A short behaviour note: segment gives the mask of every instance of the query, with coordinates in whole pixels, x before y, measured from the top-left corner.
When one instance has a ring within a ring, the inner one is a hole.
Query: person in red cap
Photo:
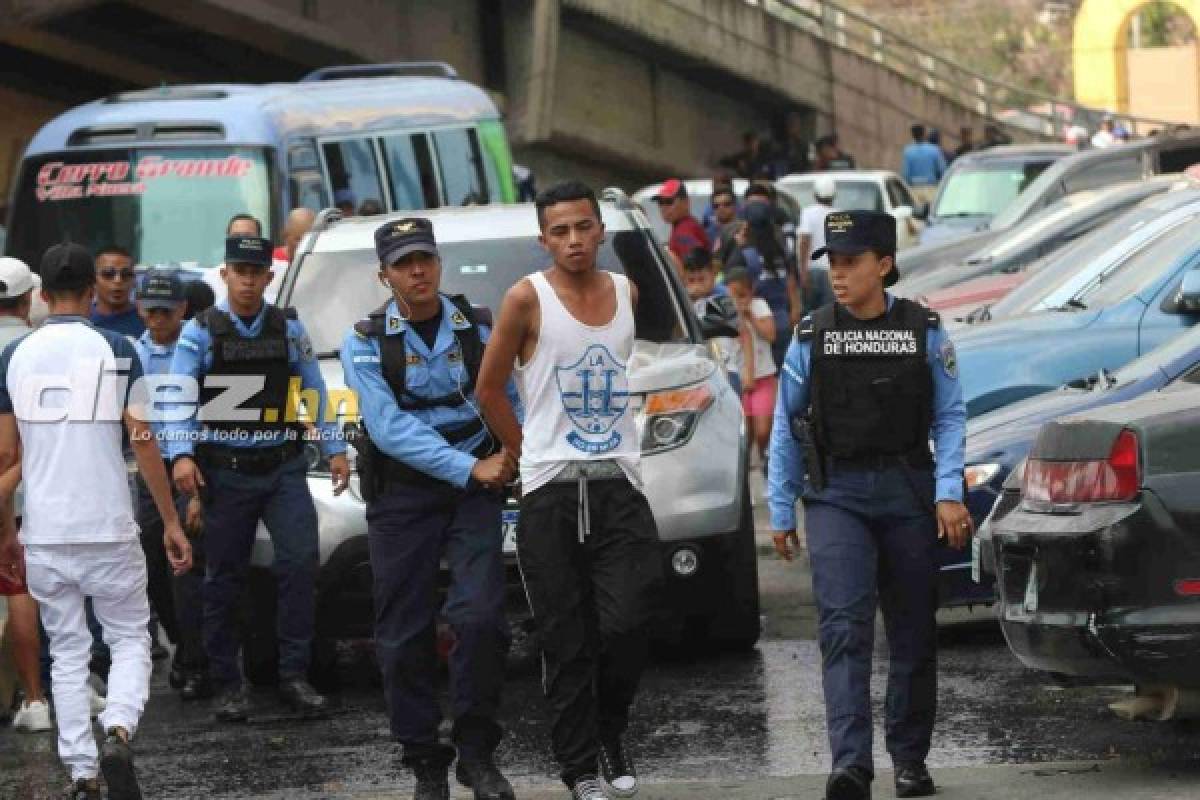
[[[711,243],[699,221],[692,215],[686,187],[681,180],[672,178],[664,182],[654,198],[660,209],[661,216],[671,227],[668,249],[677,257],[677,267],[681,268],[688,255],[697,247],[711,251]]]

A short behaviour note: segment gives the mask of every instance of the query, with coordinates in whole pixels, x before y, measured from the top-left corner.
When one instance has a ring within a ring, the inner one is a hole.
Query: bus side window
[[[384,196],[371,139],[348,139],[340,141],[325,143],[322,148],[333,194],[334,205],[355,214],[369,200],[382,207]]]
[[[490,201],[482,154],[477,134],[474,128],[434,132],[434,137],[447,205],[454,206],[485,204]]]
[[[317,212],[329,206],[320,173],[315,171],[294,172],[290,179],[291,208],[305,207]]]
[[[421,133],[388,136],[381,139],[388,180],[392,195],[394,210],[404,210],[440,207],[441,201],[427,134]]]

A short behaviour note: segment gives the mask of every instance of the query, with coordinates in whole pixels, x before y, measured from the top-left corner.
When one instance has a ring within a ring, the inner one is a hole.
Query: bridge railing
[[[825,40],[831,45],[853,52],[905,76],[924,87],[984,116],[1044,137],[1061,140],[1069,127],[1079,125],[1094,133],[1104,115],[1109,115],[1132,132],[1141,133],[1174,127],[1178,123],[1114,113],[1110,110],[1090,108],[1043,92],[1013,85],[982,74],[925,48],[919,44],[884,28],[867,15],[826,0],[745,0],[775,18]]]

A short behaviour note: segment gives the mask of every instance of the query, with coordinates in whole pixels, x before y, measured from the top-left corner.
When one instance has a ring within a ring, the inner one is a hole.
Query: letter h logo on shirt
[[[611,429],[628,410],[629,399],[625,366],[617,360],[605,346],[597,344],[589,347],[577,362],[569,366],[556,368],[556,377],[564,410],[578,430],[570,433],[566,438],[574,448],[587,453],[603,453],[617,449],[622,439],[621,435]]]

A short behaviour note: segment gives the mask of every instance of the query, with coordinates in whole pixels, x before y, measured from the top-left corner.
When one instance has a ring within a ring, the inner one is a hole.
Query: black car
[[[1140,687],[1165,687],[1175,690],[1200,688],[1200,386],[1185,377],[1174,385],[1141,398],[1048,423],[1041,430],[1025,463],[1011,474],[978,539],[978,567],[996,574],[1001,625],[1012,652],[1027,666],[1061,675],[1130,682]]]

